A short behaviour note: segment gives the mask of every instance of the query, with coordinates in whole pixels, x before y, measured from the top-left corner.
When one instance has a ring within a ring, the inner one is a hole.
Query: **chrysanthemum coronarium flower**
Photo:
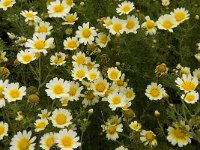
[[[121,4],[119,4],[117,9],[116,10],[118,14],[119,12],[119,15],[125,14],[129,14],[134,8],[134,4],[133,3],[128,1],[126,1],[122,2]]]
[[[177,23],[175,19],[172,15],[165,14],[165,15],[160,16],[157,22],[156,23],[157,27],[162,30],[166,30],[170,32],[173,32],[173,28],[177,27],[178,24]]]
[[[66,63],[65,58],[66,58],[66,54],[65,54],[61,52],[57,53],[56,52],[54,56],[53,54],[50,58],[50,63],[51,65],[60,66],[64,65]]]
[[[62,129],[64,130],[60,130],[59,133],[56,134],[56,142],[59,148],[63,150],[72,150],[77,148],[82,144],[79,141],[80,138],[78,137],[76,132],[72,130]]]
[[[32,137],[32,133],[30,130],[29,132],[25,130],[21,131],[23,132],[18,131],[20,132],[17,132],[11,140],[10,146],[10,150],[34,150],[35,148],[35,144],[34,142],[36,139],[35,135],[34,137]]]
[[[149,16],[146,16],[145,19],[146,21],[141,25],[143,29],[144,27],[146,31],[145,32],[146,35],[149,35],[147,34],[152,35],[156,34],[157,29],[156,26],[156,22],[152,20],[151,20]]]
[[[94,27],[89,27],[89,22],[85,23],[83,23],[83,25],[78,27],[78,30],[76,32],[76,36],[79,40],[79,42],[84,44],[84,45],[88,44],[92,44],[92,43],[97,35],[96,30]]]
[[[150,100],[161,100],[166,92],[162,86],[163,85],[159,84],[152,82],[149,86],[148,84],[145,94]]]
[[[113,81],[119,80],[119,79],[121,76],[121,71],[117,69],[119,68],[115,67],[110,67],[112,68],[108,68],[107,75],[108,73],[108,78]]]
[[[42,112],[37,115],[42,119],[49,119],[51,112],[46,109],[44,109],[40,111]]]
[[[170,13],[175,19],[178,24],[179,24],[185,21],[186,20],[188,20],[190,15],[187,10],[184,9],[186,8],[178,8],[174,9],[174,11]]]
[[[126,23],[125,21],[115,17],[113,17],[112,20],[112,24],[108,27],[109,31],[111,34],[119,36],[119,35],[123,33],[125,29]]]
[[[47,6],[49,17],[54,17],[61,18],[65,16],[71,9],[71,7],[67,5],[64,1],[57,0],[52,2]]]
[[[99,102],[99,98],[97,94],[96,96],[93,91],[88,90],[84,95],[81,96],[84,98],[82,102],[83,106],[85,107],[94,105]]]
[[[127,87],[128,88],[124,88],[122,91],[122,92],[127,100],[130,101],[134,99],[135,97],[136,96],[134,90],[133,92],[133,88]]]
[[[164,74],[167,74],[169,69],[168,68],[166,64],[164,63],[161,64],[156,66],[155,72],[157,76],[160,76]]]
[[[99,78],[95,80],[94,81],[91,85],[91,87],[94,92],[94,94],[102,96],[104,95],[109,87],[109,84],[106,79],[100,78]]]
[[[38,34],[34,34],[32,39],[28,39],[25,45],[28,49],[29,48],[30,51],[39,52],[41,52],[45,54],[47,53],[47,48],[48,50],[54,41],[54,39],[52,38],[48,38],[47,40],[46,34],[42,33]]]
[[[62,25],[74,25],[75,21],[78,20],[77,13],[76,12],[72,14],[69,13],[65,16],[63,17],[64,23],[63,21]]]
[[[127,19],[125,21],[125,29],[124,29],[126,33],[135,33],[136,34],[138,29],[140,28],[139,22],[138,18],[133,15],[131,16],[127,16]]]
[[[25,51],[21,51],[17,54],[17,58],[19,62],[23,64],[27,64],[30,63],[30,62],[35,60],[36,59],[35,56],[35,52],[34,51],[26,50]]]
[[[49,124],[47,119],[37,119],[34,124],[35,126],[35,132],[39,132],[45,129],[48,124]]]
[[[41,21],[43,22],[39,22],[35,27],[35,33],[42,33],[48,35],[50,35],[52,31],[53,27],[51,26],[49,22]]]
[[[20,87],[19,84],[20,83],[11,83],[7,85],[6,88],[5,87],[3,93],[8,102],[13,102],[18,100],[22,100],[23,96],[27,95],[26,94],[26,87],[24,86]]]
[[[175,82],[180,89],[181,90],[182,90],[186,92],[193,91],[195,90],[199,83],[197,78],[192,76],[191,74],[187,75],[183,74],[181,79],[180,77],[179,79],[179,76],[175,81]]]
[[[81,52],[80,52],[76,53],[76,54],[72,56],[73,62],[72,60],[73,65],[77,65],[80,66],[78,65],[83,65],[88,63],[89,59],[90,58],[86,57],[85,53]]]
[[[4,107],[6,103],[5,102],[5,97],[3,93],[4,90],[8,84],[9,81],[8,80],[2,81],[4,80],[0,80],[0,108]]]
[[[167,139],[172,145],[176,145],[176,144],[180,147],[186,146],[187,144],[191,143],[191,139],[190,139],[192,136],[190,132],[190,128],[188,124],[187,126],[184,121],[180,121],[179,123],[175,123],[174,122],[173,127],[168,127],[167,131],[168,131]]]
[[[68,93],[70,85],[68,81],[63,80],[62,78],[58,78],[56,77],[49,81],[50,82],[46,84],[47,89],[45,90],[48,96],[52,98],[50,99],[54,99],[68,96],[67,91]]]
[[[0,124],[0,140],[1,140],[6,136],[8,136],[8,124],[4,122],[1,121]]]
[[[103,33],[99,33],[97,37],[96,36],[96,41],[97,45],[98,45],[102,48],[106,47],[108,43],[110,40],[110,35],[107,35]]]
[[[141,137],[140,138],[141,142],[145,144],[143,145],[147,145],[151,147],[156,146],[157,146],[157,141],[155,137],[157,136],[151,131],[142,130],[140,133]]]
[[[200,68],[199,68],[197,69],[196,69],[192,72],[193,76],[199,79],[200,79]]]
[[[1,0],[0,3],[0,8],[4,10],[5,11],[10,7],[11,7],[17,2],[14,0]]]
[[[135,131],[139,131],[141,129],[142,125],[136,121],[132,122],[129,124],[129,126],[130,128]]]
[[[82,65],[76,66],[78,65],[75,65],[72,71],[72,76],[74,80],[78,80],[81,81],[85,78],[88,71],[87,67]]]
[[[89,81],[93,81],[99,78],[100,76],[100,71],[97,70],[99,69],[94,68],[90,70],[88,70],[88,71],[86,75],[86,76]]]
[[[77,38],[75,37],[71,37],[73,38],[68,37],[65,41],[64,39],[63,46],[64,44],[64,49],[69,50],[76,50],[79,46],[79,42]]]
[[[24,17],[26,22],[31,21],[32,21],[36,18],[37,14],[38,13],[31,10],[27,11],[28,10],[23,10],[23,12],[22,10],[20,14]]]
[[[71,123],[72,118],[71,114],[68,110],[61,108],[57,109],[55,109],[52,113],[52,115],[50,119],[54,127],[60,128],[64,128],[70,125],[72,122]]]
[[[56,135],[55,133],[51,132],[45,134],[41,137],[40,142],[40,147],[44,150],[49,150],[55,145]]]
[[[189,104],[193,104],[197,102],[199,99],[199,93],[195,91],[189,91],[191,92],[187,92],[187,93],[182,95],[181,97],[185,102]]]
[[[116,110],[116,108],[121,108],[125,106],[127,102],[127,101],[123,93],[114,92],[108,96],[109,107],[113,110]]]
[[[83,89],[83,87],[78,84],[80,83],[72,81],[70,83],[70,87],[68,93],[68,99],[71,101],[75,100],[79,100],[79,97],[82,96],[81,92]]]

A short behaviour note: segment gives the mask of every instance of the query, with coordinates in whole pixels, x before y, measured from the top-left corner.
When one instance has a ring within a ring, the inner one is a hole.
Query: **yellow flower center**
[[[42,116],[43,120],[45,117],[46,119],[50,116],[46,113],[42,114]]]
[[[176,138],[183,139],[187,136],[186,135],[180,128],[178,128],[174,130],[174,135]]]
[[[92,34],[91,30],[88,28],[86,30],[85,28],[82,32],[82,36],[85,38],[89,38]]]
[[[155,25],[154,21],[150,20],[149,19],[146,23],[146,25],[147,29],[151,29],[155,27]]]
[[[0,86],[0,98],[3,98],[4,97],[3,93],[4,89],[4,86]]]
[[[189,81],[185,81],[187,82],[183,82],[181,86],[185,91],[191,91],[195,90],[196,86],[193,82]]]
[[[86,73],[85,72],[84,70],[79,70],[76,72],[76,76],[79,78],[84,78]]]
[[[55,85],[53,88],[53,93],[57,95],[65,93],[64,92],[64,87],[62,85],[58,84],[59,85]]]
[[[126,13],[130,11],[131,9],[132,8],[128,5],[126,5],[122,7],[121,11]]]
[[[119,76],[118,72],[114,71],[111,71],[109,74],[109,78],[112,80],[116,80]]]
[[[178,12],[174,14],[174,16],[177,22],[179,22],[185,19],[186,17],[185,13],[183,12]]]
[[[59,114],[57,115],[55,121],[56,119],[57,124],[62,125],[66,123],[67,122],[67,118],[66,115],[62,114]]]
[[[160,93],[160,89],[156,88],[152,88],[149,93],[151,94],[151,96],[156,98],[156,97],[160,96],[161,92]]]
[[[67,47],[72,48],[73,49],[77,47],[77,45],[76,41],[72,40],[67,42]]]
[[[53,9],[54,13],[58,14],[63,12],[64,10],[64,6],[61,4],[57,4],[59,5],[55,5]]]
[[[46,45],[46,41],[42,40],[37,40],[34,44],[35,49],[39,50],[44,49]]]
[[[105,35],[104,35],[99,38],[99,42],[102,44],[106,44],[108,41],[108,37]]]
[[[56,57],[54,61],[55,64],[60,64],[64,61],[63,57]]]
[[[5,130],[6,129],[2,126],[0,126],[0,137],[3,133],[4,135]]]
[[[133,94],[131,91],[129,91],[125,93],[126,98],[132,98]]]
[[[33,19],[35,15],[33,13],[27,12],[25,15],[26,19],[27,18]]]
[[[191,94],[187,94],[185,98],[185,100],[190,102],[194,101],[195,97],[195,96]]]
[[[10,0],[4,0],[2,4],[4,7],[9,7],[7,6],[11,5],[12,1]]]
[[[118,80],[117,83],[117,85],[121,87],[125,85],[125,82],[121,81],[123,80]]]
[[[105,93],[105,97],[108,97],[114,90],[115,89],[109,88]]]
[[[32,56],[29,54],[25,54],[22,56],[22,60],[27,63],[31,61],[32,60]]]
[[[122,29],[122,24],[120,23],[115,23],[112,28],[113,28],[113,30],[117,33],[119,33]]]
[[[19,150],[28,150],[30,145],[30,142],[28,138],[24,138],[20,139],[17,146]]]
[[[44,122],[40,122],[37,126],[38,129],[42,129],[46,127],[46,123]]]
[[[91,80],[95,80],[97,78],[97,74],[95,73],[90,73],[89,76],[90,81]]]
[[[114,134],[116,131],[116,126],[114,125],[115,126],[110,126],[107,131],[111,134]]]
[[[111,25],[112,24],[112,20],[105,20],[104,22],[107,27]]]
[[[165,20],[162,25],[163,25],[163,27],[167,29],[171,29],[173,24],[172,23],[170,20]]]
[[[40,33],[46,33],[48,30],[46,26],[41,26],[39,27],[37,32]]]
[[[68,93],[70,96],[75,96],[77,92],[77,88],[72,86],[71,86]]]
[[[86,98],[88,101],[92,101],[95,97],[96,96],[92,93],[94,92],[90,92],[86,94]]]
[[[72,6],[73,2],[73,0],[65,0],[66,4],[70,6]]]
[[[101,82],[99,83],[97,83],[95,87],[96,89],[96,91],[101,92],[103,92],[106,88],[106,87],[105,83]]]
[[[86,58],[83,56],[78,56],[75,61],[76,61],[77,64],[80,65],[85,63],[86,62]]]
[[[150,142],[154,140],[155,138],[155,136],[150,132],[149,131],[146,135],[146,139]]]
[[[67,16],[66,21],[70,23],[71,23],[75,22],[76,18],[74,15],[71,15]]]
[[[121,98],[119,97],[113,97],[112,99],[112,103],[115,105],[117,105],[121,103]]]
[[[128,20],[126,26],[127,29],[130,30],[134,28],[135,26],[135,22],[131,20]]]
[[[20,95],[20,91],[17,89],[13,89],[9,91],[9,94],[12,99],[15,99],[19,97]]]
[[[54,141],[55,142],[53,137],[49,137],[46,141],[46,146],[49,148],[53,146],[54,145]]]

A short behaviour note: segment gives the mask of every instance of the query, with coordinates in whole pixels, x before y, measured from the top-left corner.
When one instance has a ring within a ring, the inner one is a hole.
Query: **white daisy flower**
[[[68,99],[72,101],[75,100],[79,100],[79,97],[82,96],[81,92],[83,89],[83,87],[78,84],[80,83],[72,81],[70,83],[70,87],[68,93]]]
[[[120,79],[121,75],[121,71],[117,69],[119,68],[115,67],[110,67],[112,68],[108,68],[107,75],[108,73],[108,78],[113,81],[116,81]]]
[[[50,119],[54,127],[60,128],[64,128],[70,125],[71,123],[72,125],[71,119],[72,121],[72,117],[71,114],[68,110],[60,108],[59,109],[55,109],[52,113],[52,115]]]
[[[189,104],[193,104],[197,102],[199,99],[199,93],[195,91],[191,91],[187,93],[182,95],[181,97],[185,102]]]
[[[43,22],[39,22],[35,27],[35,33],[43,33],[47,35],[50,35],[53,28],[50,24],[49,22],[41,21]]]
[[[104,79],[100,77],[101,78],[99,78],[95,80],[94,81],[91,85],[91,87],[94,92],[94,94],[101,96],[103,96],[106,92],[109,87],[109,84],[106,79]]]
[[[173,28],[177,27],[178,24],[177,23],[175,19],[172,15],[165,14],[165,15],[160,16],[157,22],[156,23],[157,27],[162,30],[168,30],[169,32],[173,32]]]
[[[78,48],[79,46],[79,42],[77,38],[75,37],[71,37],[73,38],[68,37],[65,41],[64,39],[63,46],[64,44],[64,49],[69,50],[74,50]]]
[[[77,13],[76,12],[72,14],[69,13],[65,16],[63,17],[64,23],[63,21],[62,25],[74,25],[75,21],[78,20]]]
[[[8,124],[1,121],[0,124],[0,140],[1,140],[6,136],[8,136]]]
[[[194,91],[198,85],[199,83],[197,78],[192,76],[191,74],[187,75],[183,74],[181,79],[180,77],[179,79],[179,76],[175,81],[177,85],[180,89],[181,90],[186,91],[184,92]]]
[[[72,130],[71,130],[63,129],[65,130],[60,130],[58,134],[56,136],[56,142],[59,148],[63,150],[72,150],[77,148],[82,144],[79,141],[80,138],[78,137],[76,132]]]
[[[142,130],[140,133],[141,137],[140,138],[141,142],[145,144],[143,145],[149,145],[150,147],[155,146],[157,146],[157,141],[155,137],[157,136],[151,131]]]
[[[97,37],[96,36],[96,41],[97,45],[98,45],[102,48],[106,47],[108,43],[110,40],[110,35],[107,35],[103,33],[99,33]]]
[[[149,86],[148,84],[145,94],[150,100],[161,100],[166,92],[162,86],[163,85],[159,84],[152,82]]]
[[[84,45],[88,44],[92,44],[93,40],[94,42],[94,37],[98,35],[97,34],[94,27],[89,27],[89,22],[85,23],[83,23],[83,25],[78,27],[78,30],[76,32],[76,36],[79,40],[80,43],[84,43]]]
[[[125,29],[126,23],[124,20],[119,19],[115,17],[113,17],[112,20],[112,24],[108,27],[111,34],[115,35],[115,34],[119,35],[123,33]]]
[[[67,92],[69,91],[70,84],[69,82],[64,80],[61,78],[58,79],[57,77],[49,81],[50,82],[46,84],[47,89],[45,90],[48,96],[52,98],[50,99],[60,98],[68,96]]]
[[[126,1],[122,2],[121,4],[119,4],[117,9],[116,10],[118,14],[119,12],[119,15],[125,14],[129,14],[134,8],[134,4],[133,3],[128,1]]]
[[[5,11],[10,7],[11,7],[17,2],[14,0],[1,0],[0,3],[0,8],[4,10]]]
[[[186,8],[177,8],[175,9],[174,10],[174,11],[170,13],[175,19],[177,23],[178,24],[179,24],[185,21],[186,20],[188,20],[190,15],[187,10],[184,9]]]
[[[26,10],[23,11],[22,10],[20,14],[24,17],[25,17],[25,20],[26,22],[35,20],[35,18],[37,14],[38,13],[31,10],[28,11]]]
[[[156,22],[155,22],[152,20],[151,20],[149,16],[146,16],[145,19],[146,21],[141,25],[143,29],[144,27],[146,30],[145,34],[148,35],[148,34],[151,35],[155,35],[157,30],[156,26]]]
[[[133,16],[128,16],[126,20],[125,19],[126,26],[125,24],[125,29],[124,29],[126,33],[135,33],[136,34],[138,29],[140,28],[139,21],[137,17]]]
[[[49,49],[54,40],[55,39],[51,38],[46,39],[46,34],[41,33],[39,34],[35,34],[33,35],[33,39],[28,39],[25,45],[28,49],[29,48],[30,51],[39,52],[43,52],[45,54],[47,53],[47,49]]]
[[[59,53],[55,53],[55,55],[52,55],[50,58],[50,63],[51,65],[60,66],[64,65],[66,62],[65,60],[66,56],[64,53],[60,52]]]
[[[65,16],[66,16],[67,12],[68,14],[69,12],[71,8],[71,7],[68,6],[64,1],[60,2],[60,0],[58,0],[51,2],[50,5],[47,6],[49,17],[56,17],[61,18]]]
[[[85,78],[88,71],[87,67],[82,65],[77,66],[77,65],[73,68],[72,72],[72,76],[74,80],[78,80],[81,81]]]
[[[30,62],[35,60],[36,59],[35,54],[35,52],[28,50],[24,50],[26,51],[20,51],[17,55],[17,57],[18,61],[22,63],[22,64],[26,64],[30,63]]]
[[[34,150],[35,148],[35,144],[34,142],[36,139],[35,135],[34,137],[30,137],[32,136],[32,132],[31,131],[27,132],[26,130],[21,131],[23,132],[18,131],[20,132],[17,132],[16,136],[15,134],[14,136],[11,140],[10,146],[10,150]]]
[[[50,150],[52,146],[53,147],[55,144],[55,142],[56,138],[55,133],[49,132],[51,133],[47,133],[42,136],[40,140],[40,147],[44,150]]]
[[[114,92],[108,96],[109,107],[113,110],[117,110],[115,109],[120,107],[121,108],[125,106],[126,104],[126,98],[125,97],[122,93]]]
[[[8,84],[4,89],[3,93],[8,102],[13,102],[18,100],[22,100],[23,96],[27,95],[26,94],[26,87],[22,86],[23,87],[19,87],[19,83],[10,83],[12,84]]]

